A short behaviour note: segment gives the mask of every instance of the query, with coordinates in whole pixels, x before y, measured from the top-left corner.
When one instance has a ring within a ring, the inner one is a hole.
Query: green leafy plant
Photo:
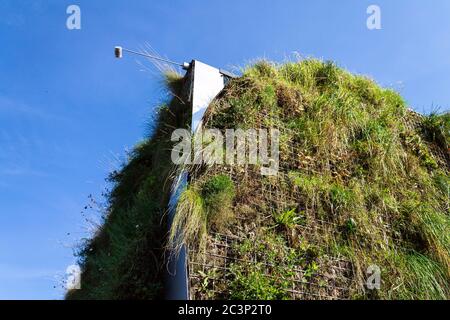
[[[274,214],[274,218],[277,225],[286,227],[287,228],[292,228],[304,222],[304,217],[298,214],[296,209],[295,208],[293,209],[284,211],[280,213],[276,214]]]

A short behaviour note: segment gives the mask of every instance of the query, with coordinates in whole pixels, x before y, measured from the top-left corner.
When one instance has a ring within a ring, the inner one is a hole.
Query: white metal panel
[[[204,113],[211,102],[224,87],[224,77],[220,72],[220,70],[196,60],[195,59],[193,69],[194,67],[193,84],[192,119],[191,126],[193,133],[197,130],[201,124]]]

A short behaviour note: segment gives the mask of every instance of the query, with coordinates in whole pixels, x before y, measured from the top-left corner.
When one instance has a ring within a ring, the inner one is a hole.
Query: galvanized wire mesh
[[[288,282],[283,289],[289,299],[302,300],[323,299],[327,300],[347,298],[352,278],[352,267],[350,262],[342,258],[328,257],[321,257],[320,270],[308,275],[309,271],[299,266],[288,266],[280,262],[275,265],[267,261],[267,254],[252,253],[250,259],[241,259],[236,251],[245,239],[227,235],[213,234],[205,251],[190,251],[189,267],[191,299],[229,299],[229,287],[233,280],[233,266],[238,264],[243,272],[253,270],[257,264],[264,277],[274,278],[271,274],[272,268],[290,268],[283,273],[290,275],[285,278],[272,280]],[[258,241],[253,243],[257,245]]]

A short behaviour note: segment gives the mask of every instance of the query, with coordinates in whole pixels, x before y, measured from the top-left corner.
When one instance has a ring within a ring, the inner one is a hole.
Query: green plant
[[[189,186],[181,193],[170,231],[168,241],[168,247],[177,252],[180,250],[183,245],[197,242],[202,248],[203,246],[207,230],[207,216],[204,207],[204,200],[198,191],[194,187]]]
[[[298,214],[296,209],[294,208],[295,209],[287,210],[282,212],[277,214],[277,213],[274,214],[274,218],[277,225],[283,226],[287,228],[292,228],[299,224],[303,224],[304,217]]]
[[[337,184],[333,184],[330,189],[330,199],[332,204],[335,209],[341,208],[347,208],[355,203],[354,202],[355,197],[352,191],[352,190],[349,189]]]
[[[444,150],[448,149],[450,142],[450,113],[440,114],[433,113],[426,117],[422,123],[422,129],[425,136],[428,141],[434,142],[438,144]]]
[[[319,267],[316,263],[315,261],[312,261],[307,267],[304,272],[303,276],[308,280],[309,279],[315,275],[319,269]]]
[[[229,176],[225,175],[218,175],[211,178],[204,183],[201,188],[201,193],[204,200],[205,210],[206,210],[208,226],[214,228],[218,231],[222,231],[227,225],[233,221],[234,215],[232,208],[233,200],[235,196],[235,188],[233,183]]]
[[[289,298],[283,287],[283,283],[280,279],[276,279],[265,274],[265,266],[260,263],[245,266],[238,264],[233,264],[230,268],[230,273],[231,279],[229,287],[231,295],[230,294],[230,299],[235,300],[280,300]]]
[[[209,229],[221,230],[232,221],[234,215],[231,208],[233,199],[235,195],[234,184],[228,176],[224,175],[217,175],[198,185],[193,184],[187,187],[181,194],[179,198],[175,214],[170,231],[168,241],[168,247],[178,251],[183,244],[198,245],[203,249],[205,242],[205,238]]]
[[[201,289],[202,293],[204,293],[210,298],[212,298],[211,294],[211,286],[214,280],[219,277],[222,276],[219,271],[215,268],[208,270],[208,272],[206,273],[202,271],[198,271],[199,274],[202,279],[201,282]]]
[[[406,298],[411,299],[436,299],[443,300],[447,299],[450,292],[450,285],[446,274],[440,265],[422,254],[412,252],[406,255],[405,260],[407,267],[410,272],[406,275],[406,281],[409,288]]]
[[[347,220],[345,224],[345,232],[349,234],[353,234],[355,233],[357,229],[357,225],[354,219],[352,218],[351,218]]]

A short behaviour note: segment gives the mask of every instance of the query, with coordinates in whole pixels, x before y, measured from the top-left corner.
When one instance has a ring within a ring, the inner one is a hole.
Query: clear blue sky
[[[446,0],[423,0],[261,1],[229,1],[59,0],[0,0],[0,299],[59,299],[64,294],[58,283],[68,266],[76,261],[71,251],[79,239],[87,235],[88,225],[81,213],[91,193],[98,198],[106,185],[104,179],[124,155],[126,148],[130,148],[144,136],[148,120],[161,97],[162,86],[157,73],[142,72],[134,57],[116,61],[113,56],[113,48],[117,43],[136,50],[147,41],[161,53],[176,61],[188,61],[194,58],[218,67],[232,68],[262,57],[281,61],[295,52],[335,61],[351,71],[369,75],[383,85],[398,89],[413,108],[425,113],[436,107],[446,110],[450,104],[450,2]],[[382,15],[382,30],[369,31],[366,27],[366,10],[369,4],[379,4]],[[66,27],[66,7],[71,4],[79,4],[82,14],[82,29],[70,31]]]

